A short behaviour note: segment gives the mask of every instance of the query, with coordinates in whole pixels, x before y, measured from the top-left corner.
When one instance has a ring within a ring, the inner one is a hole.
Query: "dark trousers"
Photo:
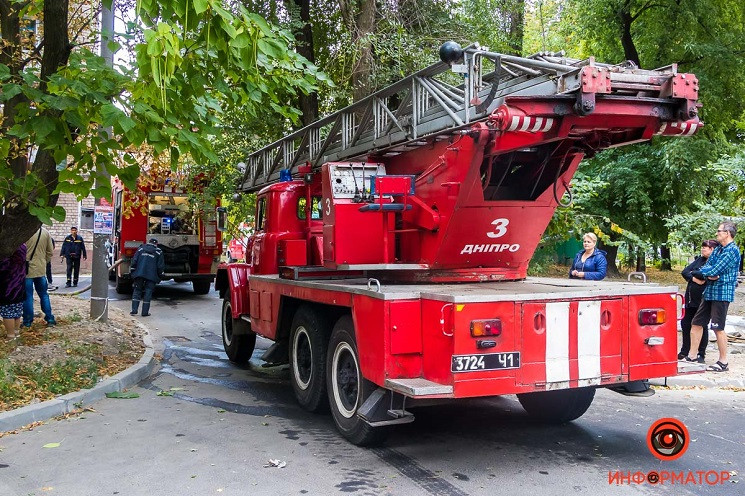
[[[685,307],[685,315],[681,321],[682,339],[682,344],[680,354],[688,356],[689,354],[691,343],[691,337],[690,333],[692,324],[692,320],[697,310],[697,307]],[[698,355],[705,356],[706,349],[708,344],[708,326],[703,326],[703,334],[698,349]]]
[[[155,281],[151,281],[141,277],[139,277],[134,279],[133,285],[132,306],[132,312],[136,314],[141,300],[143,304],[142,312],[144,316],[149,313],[150,302],[155,288],[157,284]]]
[[[79,278],[80,264],[80,257],[76,258],[68,256],[66,257],[67,265],[67,283],[71,282],[71,275],[72,277],[72,283],[77,284]]]
[[[51,262],[48,262],[46,266],[46,277],[49,284],[53,282],[52,270],[52,266]]]

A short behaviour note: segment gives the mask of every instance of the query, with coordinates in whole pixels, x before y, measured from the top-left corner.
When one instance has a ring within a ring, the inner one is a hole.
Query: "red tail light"
[[[666,322],[666,313],[664,309],[644,309],[639,311],[639,325],[656,325],[661,324]]]
[[[132,257],[135,254],[136,250],[137,249],[131,248],[125,248],[124,253],[124,255],[128,257]]]
[[[472,337],[495,336],[499,336],[502,331],[501,321],[498,319],[493,319],[489,320],[477,320],[471,321],[470,332]]]

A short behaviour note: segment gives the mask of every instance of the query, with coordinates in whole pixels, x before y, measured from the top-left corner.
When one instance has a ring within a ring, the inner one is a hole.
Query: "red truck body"
[[[370,128],[374,149],[352,160],[320,161],[295,169],[300,179],[270,183],[258,192],[255,230],[245,264],[230,264],[219,269],[215,286],[223,298],[223,342],[229,358],[237,363],[250,358],[258,334],[276,342],[262,357],[273,363],[289,363],[292,386],[301,405],[312,412],[329,406],[338,429],[351,443],[366,444],[378,439],[384,426],[414,420],[406,407],[420,401],[516,394],[528,413],[544,420],[563,422],[580,417],[590,405],[597,387],[608,387],[625,394],[652,395],[645,379],[677,374],[677,288],[619,282],[528,278],[526,268],[580,161],[602,149],[651,139],[654,135],[692,133],[701,125],[693,112],[697,91],[672,93],[663,89],[677,81],[695,82],[693,75],[628,74],[590,65],[575,69],[573,94],[507,96],[480,120],[393,147],[380,144],[393,138]],[[366,136],[361,123],[341,139],[348,148]],[[655,98],[637,93],[642,81],[658,89]],[[341,127],[352,118],[340,116]]]
[[[122,261],[109,275],[116,280],[116,288],[118,293],[131,293],[132,283],[129,272],[131,259],[139,246],[151,239],[157,239],[165,259],[165,278],[180,281],[191,281],[197,294],[207,294],[216,275],[222,244],[222,233],[216,229],[215,210],[198,213],[189,202],[187,189],[166,178],[154,185],[138,185],[138,191],[134,192],[125,187],[117,178],[112,181],[112,193],[115,217],[114,231],[110,243],[110,261]],[[201,184],[197,183],[190,188],[202,188]],[[126,213],[127,206],[132,206]]]

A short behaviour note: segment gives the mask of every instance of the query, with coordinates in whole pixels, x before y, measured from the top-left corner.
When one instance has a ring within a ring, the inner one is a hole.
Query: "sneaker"
[[[151,315],[150,313],[146,313],[142,314],[143,317],[147,317]]]
[[[138,312],[137,311],[134,311],[130,312],[130,315],[137,315]]]
[[[705,358],[704,356],[699,354],[697,357],[696,362],[702,364],[706,363],[705,362]]]
[[[51,292],[56,291],[58,288],[58,286],[50,286],[49,288],[48,286],[48,291]]]
[[[77,281],[76,283],[75,281],[72,285],[73,287],[77,287],[78,285]]]
[[[65,286],[67,288],[71,287],[71,282],[68,281]]]

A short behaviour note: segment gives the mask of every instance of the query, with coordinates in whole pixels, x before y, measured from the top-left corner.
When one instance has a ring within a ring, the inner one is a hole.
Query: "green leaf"
[[[193,0],[193,4],[196,14],[200,14],[204,12],[208,9],[208,0]]]
[[[48,443],[44,445],[43,444],[43,448],[55,448],[60,447],[61,443],[57,442],[52,442],[54,443]]]
[[[107,398],[122,399],[128,399],[139,398],[140,394],[131,391],[123,392],[116,391],[114,392],[105,393]]]
[[[6,79],[10,77],[10,70],[8,66],[4,64],[0,63],[0,81]]]
[[[160,396],[173,396],[173,393],[169,391],[163,390],[161,391],[160,391],[155,395]]]
[[[0,101],[7,101],[19,94],[23,91],[21,86],[17,84],[6,84],[2,86],[2,92],[0,92]]]

